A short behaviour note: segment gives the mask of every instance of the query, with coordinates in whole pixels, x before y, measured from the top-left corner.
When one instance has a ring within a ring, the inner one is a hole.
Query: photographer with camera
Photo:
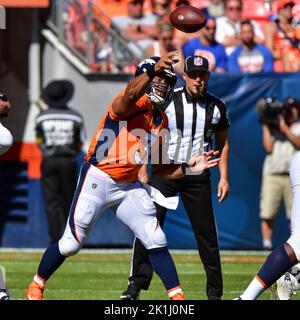
[[[298,122],[299,114],[299,102],[293,98],[289,98],[282,102],[274,98],[261,99],[257,103],[257,111],[261,113],[260,121],[262,125],[263,142],[263,146],[267,154],[264,161],[262,179],[262,183],[260,199],[260,209],[261,229],[264,249],[272,250],[272,238],[275,219],[278,213],[281,202],[283,199],[287,218],[290,222],[291,214],[291,210],[292,192],[289,177],[289,171],[291,160],[296,151],[300,149],[300,123]]]

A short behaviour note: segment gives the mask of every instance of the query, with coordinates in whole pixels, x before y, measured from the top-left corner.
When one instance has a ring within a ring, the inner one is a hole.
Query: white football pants
[[[293,158],[290,169],[290,177],[291,181],[293,198],[292,199],[291,227],[291,235],[287,242],[293,249],[299,262],[300,260],[300,152],[297,152]]]
[[[162,247],[167,245],[166,237],[159,224],[156,218],[156,208],[148,193],[138,181],[130,183],[117,182],[104,172],[92,165],[84,163],[81,168],[80,176],[78,182],[65,231],[62,237],[59,241],[59,249],[62,255],[68,256],[76,254],[82,246],[93,225],[103,212],[108,208],[112,208],[119,219],[130,228],[136,237],[139,238],[147,249]]]

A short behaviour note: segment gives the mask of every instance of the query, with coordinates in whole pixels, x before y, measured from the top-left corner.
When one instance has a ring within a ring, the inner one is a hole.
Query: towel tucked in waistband
[[[143,187],[148,193],[152,200],[161,206],[162,206],[168,209],[176,210],[178,206],[179,202],[179,197],[177,196],[170,197],[166,197],[157,189],[147,184],[143,183],[141,183]]]

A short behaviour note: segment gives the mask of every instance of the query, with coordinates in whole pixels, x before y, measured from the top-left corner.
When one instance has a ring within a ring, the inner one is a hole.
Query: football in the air
[[[199,9],[195,7],[188,5],[183,5],[185,6],[180,6],[170,13],[169,18],[170,21],[173,26],[179,30],[184,32],[187,33],[192,33],[197,31],[204,27],[207,21],[207,19],[204,13]]]

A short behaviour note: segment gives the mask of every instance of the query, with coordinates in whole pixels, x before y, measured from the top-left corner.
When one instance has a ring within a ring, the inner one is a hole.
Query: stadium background
[[[47,21],[51,3],[47,1],[8,1],[0,1],[6,10],[6,29],[0,31],[0,54],[2,62],[0,73],[0,89],[9,96],[14,108],[5,124],[11,129],[15,139],[14,147],[0,160],[0,243],[2,247],[23,247],[40,248],[48,245],[47,229],[41,194],[39,164],[41,155],[34,141],[34,120],[40,109],[40,89],[52,79],[67,78],[73,80],[76,91],[70,105],[83,114],[87,131],[88,142],[113,96],[123,88],[131,76],[127,74],[105,74],[93,71],[87,63],[61,41],[60,35]],[[280,100],[292,95],[300,100],[299,82],[300,74],[273,74],[245,75],[237,74],[212,75],[209,88],[212,93],[224,99],[227,104],[231,121],[230,137],[231,145],[230,174],[231,194],[221,206],[217,205],[216,192],[217,174],[213,172],[213,196],[219,233],[221,249],[261,249],[259,210],[259,197],[261,172],[264,153],[261,142],[261,131],[254,105],[259,98],[276,95]],[[130,247],[133,239],[127,228],[114,218],[112,212],[106,212],[99,220],[89,237],[86,244],[90,247]],[[196,243],[181,203],[179,211],[168,214],[165,228],[170,248],[179,249],[195,249]],[[288,236],[288,226],[282,209],[276,223],[274,246],[282,243]],[[83,153],[78,159],[78,164],[83,159]]]

